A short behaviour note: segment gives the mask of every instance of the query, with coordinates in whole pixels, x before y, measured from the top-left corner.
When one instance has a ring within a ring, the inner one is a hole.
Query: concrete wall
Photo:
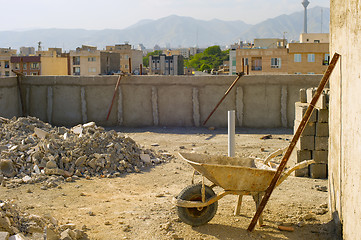
[[[361,94],[361,69],[359,64],[361,60],[360,48],[361,42],[361,8],[360,1],[356,0],[330,0],[331,12],[331,53],[338,52],[341,57],[330,80],[331,95],[330,102],[330,137],[329,160],[329,183],[330,205],[332,213],[339,227],[343,224],[343,239],[361,239],[361,234],[360,230],[361,224],[361,166],[360,162],[361,150],[360,144],[361,140]]]
[[[132,127],[147,126],[200,126],[222,97],[235,78],[234,76],[126,76],[121,79],[120,87],[115,99],[110,118],[106,121],[107,114],[114,92],[117,76],[96,76],[92,77],[80,76],[27,76],[22,80],[23,93],[26,104],[26,114],[32,115],[52,124],[69,126],[94,120],[98,125],[109,126],[119,125]],[[237,120],[237,126],[242,127],[269,128],[292,127],[294,120],[294,103],[299,100],[299,88],[316,87],[321,79],[321,75],[266,75],[262,76],[243,76],[208,122],[206,126],[227,127],[227,110],[236,110]],[[20,115],[20,104],[15,77],[0,78],[0,115],[8,118]]]

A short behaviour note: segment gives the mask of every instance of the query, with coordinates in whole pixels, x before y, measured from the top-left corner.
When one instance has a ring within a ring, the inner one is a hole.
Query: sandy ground
[[[246,230],[255,212],[255,205],[251,196],[245,196],[241,210],[240,216],[233,216],[233,212],[238,196],[230,195],[226,196],[219,201],[217,214],[208,224],[198,227],[192,227],[180,221],[176,212],[176,208],[172,203],[172,199],[179,194],[181,190],[191,183],[193,168],[178,157],[178,151],[223,155],[227,155],[227,129],[210,130],[201,128],[155,128],[133,129],[118,128],[114,130],[124,132],[142,146],[175,154],[174,160],[151,168],[142,169],[142,173],[135,173],[124,175],[118,178],[94,178],[89,180],[81,179],[75,182],[63,183],[59,187],[41,191],[42,184],[23,185],[15,189],[0,188],[0,197],[8,199],[15,199],[17,204],[28,212],[40,215],[49,213],[63,223],[74,223],[79,229],[85,226],[90,239],[336,239],[333,233],[331,218],[325,206],[328,202],[328,192],[318,191],[316,186],[327,186],[327,180],[290,177],[274,191],[264,213],[265,226],[261,227],[257,226],[251,234]],[[253,129],[236,129],[236,156],[251,156],[263,158],[273,151],[288,146],[292,132],[288,129],[265,130]],[[294,227],[294,232],[281,231],[277,228],[281,224]],[[268,134],[272,134],[272,139],[263,140],[259,138]],[[223,190],[216,186],[215,193]]]

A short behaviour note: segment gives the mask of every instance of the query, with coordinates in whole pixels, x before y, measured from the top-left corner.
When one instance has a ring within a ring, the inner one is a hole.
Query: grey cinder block
[[[329,120],[329,110],[327,109],[317,109],[317,120],[318,122],[327,123]]]
[[[327,123],[323,123],[317,122],[316,125],[316,136],[321,137],[328,137],[329,135],[329,124]]]
[[[316,136],[315,139],[314,143],[315,145],[315,150],[328,150],[328,139],[330,138],[326,137],[322,137]]]
[[[307,99],[307,103],[311,103],[313,97],[316,92],[317,89],[315,88],[308,88],[306,91]]]
[[[301,135],[302,136],[315,136],[316,130],[316,123],[312,122],[308,122],[306,125],[306,126]],[[295,134],[300,124],[300,121],[296,120],[294,122],[294,132]]]
[[[311,164],[309,167],[310,176],[311,178],[315,178],[319,179],[319,178],[323,179],[327,178],[328,174],[328,166],[327,164],[317,163],[315,164]]]
[[[307,103],[307,100],[306,89],[302,88],[301,90],[300,88],[300,102],[303,103]]]
[[[296,102],[295,105],[295,120],[301,121],[303,117],[306,112],[309,105],[310,104],[306,103]],[[310,122],[316,122],[317,120],[317,111],[314,110],[311,115],[309,121]]]
[[[315,137],[313,136],[301,136],[299,140],[297,141],[296,146],[299,150],[314,150],[315,148]],[[320,150],[322,150],[321,148]]]
[[[328,151],[322,151],[316,150],[312,152],[313,158],[316,163],[322,163],[327,164],[328,162]]]

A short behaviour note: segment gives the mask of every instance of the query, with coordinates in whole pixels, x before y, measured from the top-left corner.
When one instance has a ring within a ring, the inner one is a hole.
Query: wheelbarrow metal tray
[[[222,187],[224,190],[237,191],[257,192],[261,192],[266,190],[275,174],[275,170],[261,169],[255,159],[251,158],[241,158],[221,156],[216,156],[192,153],[179,153],[182,158],[186,161],[196,170],[209,180],[218,186]]]

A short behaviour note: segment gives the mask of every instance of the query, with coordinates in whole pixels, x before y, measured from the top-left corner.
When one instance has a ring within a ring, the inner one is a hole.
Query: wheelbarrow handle
[[[288,170],[284,172],[284,173],[280,178],[277,183],[276,186],[280,185],[290,174],[296,170],[304,168],[311,164],[315,163],[315,161],[313,160],[306,160],[308,161],[304,161],[297,164]]]

